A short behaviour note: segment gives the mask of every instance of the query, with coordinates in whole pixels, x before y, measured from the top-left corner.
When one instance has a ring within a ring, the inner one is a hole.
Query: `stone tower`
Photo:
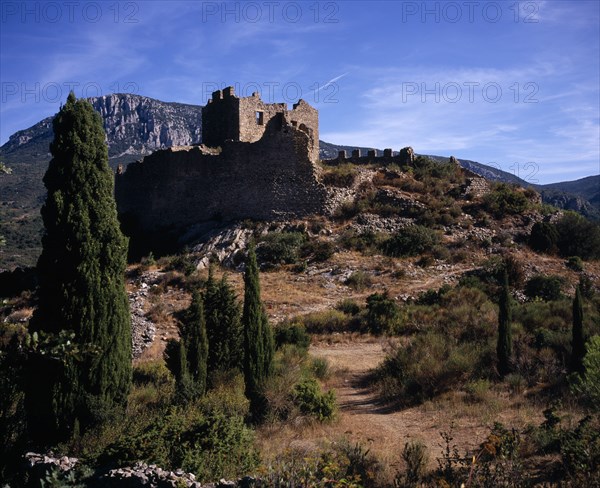
[[[302,99],[289,110],[286,103],[277,103],[269,104],[262,101],[258,93],[253,93],[252,96],[240,98],[235,95],[233,86],[212,93],[212,97],[202,109],[202,137],[204,145],[213,147],[222,146],[225,141],[248,142],[256,142],[262,138],[267,128],[278,131],[299,130],[305,132],[310,138],[309,148],[312,162],[317,162],[319,157],[318,111]]]

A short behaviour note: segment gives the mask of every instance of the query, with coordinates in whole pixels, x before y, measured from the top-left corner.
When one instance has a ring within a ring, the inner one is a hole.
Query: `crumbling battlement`
[[[256,142],[262,138],[269,123],[275,121],[274,129],[281,130],[286,126],[290,126],[306,133],[309,137],[309,148],[311,161],[318,162],[319,145],[318,111],[301,99],[289,110],[286,103],[264,103],[257,92],[249,97],[240,98],[235,95],[233,86],[227,88],[213,92],[212,97],[202,109],[203,143],[208,146],[222,146],[226,141],[249,142]]]
[[[395,153],[393,150],[388,148],[383,150],[383,155],[379,154],[376,149],[368,150],[367,155],[362,155],[360,149],[353,150],[349,158],[345,150],[339,151],[337,158],[322,161],[324,164],[334,166],[345,163],[360,164],[374,164],[379,163],[383,165],[394,163],[401,165],[409,165],[415,162],[415,154],[412,147],[406,147]]]

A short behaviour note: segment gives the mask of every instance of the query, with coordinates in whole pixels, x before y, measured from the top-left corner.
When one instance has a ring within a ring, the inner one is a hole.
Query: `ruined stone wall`
[[[116,175],[115,193],[120,217],[126,231],[133,229],[138,236],[166,232],[179,233],[198,223],[211,220],[268,219],[284,219],[320,212],[325,208],[326,190],[318,181],[317,168],[311,158],[308,135],[285,124],[280,129],[274,119],[268,124],[265,135],[256,143],[228,141],[223,144],[220,154],[199,147],[173,148],[156,152],[140,162],[130,164],[124,173]]]
[[[229,87],[222,90],[215,91],[203,110],[202,114],[203,132],[203,143],[208,146],[222,146],[225,141],[256,142],[262,138],[269,123],[275,130],[282,130],[286,123],[306,133],[309,137],[309,148],[312,162],[316,162],[318,158],[318,142],[319,138],[318,121],[318,111],[302,100],[293,105],[292,110],[288,110],[287,103],[264,103],[257,92],[249,97],[239,98],[235,95],[233,87]]]
[[[214,147],[222,145],[224,141],[228,140],[239,141],[240,99],[234,96],[233,88],[213,92],[212,97],[202,109],[202,140],[205,145]]]

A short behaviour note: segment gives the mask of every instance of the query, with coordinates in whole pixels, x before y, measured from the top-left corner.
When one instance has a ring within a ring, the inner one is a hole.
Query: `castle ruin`
[[[124,231],[130,236],[132,247],[140,252],[174,248],[183,235],[196,237],[205,229],[218,222],[247,219],[264,220],[281,220],[323,212],[327,198],[326,190],[318,178],[319,139],[318,134],[318,111],[301,99],[289,110],[286,103],[264,103],[256,93],[249,97],[240,98],[236,96],[232,86],[215,92],[202,111],[203,145],[176,147],[157,151],[140,161],[129,164],[125,171],[117,173],[115,187],[117,206]]]
[[[301,99],[289,111],[286,103],[274,103],[270,104],[263,102],[257,92],[248,97],[240,98],[235,96],[233,86],[213,92],[212,97],[202,109],[202,124],[203,128],[202,137],[203,144],[212,147],[222,146],[225,141],[246,142],[254,143],[260,140],[265,133],[267,126],[271,125],[276,130],[284,130],[288,127],[302,131],[309,136],[309,147],[312,162],[317,162],[319,155],[319,144],[318,111]]]

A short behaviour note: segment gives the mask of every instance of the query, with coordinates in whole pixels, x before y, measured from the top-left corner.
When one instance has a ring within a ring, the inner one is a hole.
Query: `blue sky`
[[[213,89],[233,84],[242,96],[260,90],[263,100],[292,103],[300,96],[320,110],[320,139],[338,144],[397,149],[411,144],[417,153],[448,155],[494,165],[536,183],[570,180],[600,173],[600,1],[451,1],[431,2],[291,1],[208,2],[110,1],[42,2],[2,1],[0,23],[0,144],[12,134],[56,112],[72,86],[78,97],[129,91],[166,101],[203,104]]]

